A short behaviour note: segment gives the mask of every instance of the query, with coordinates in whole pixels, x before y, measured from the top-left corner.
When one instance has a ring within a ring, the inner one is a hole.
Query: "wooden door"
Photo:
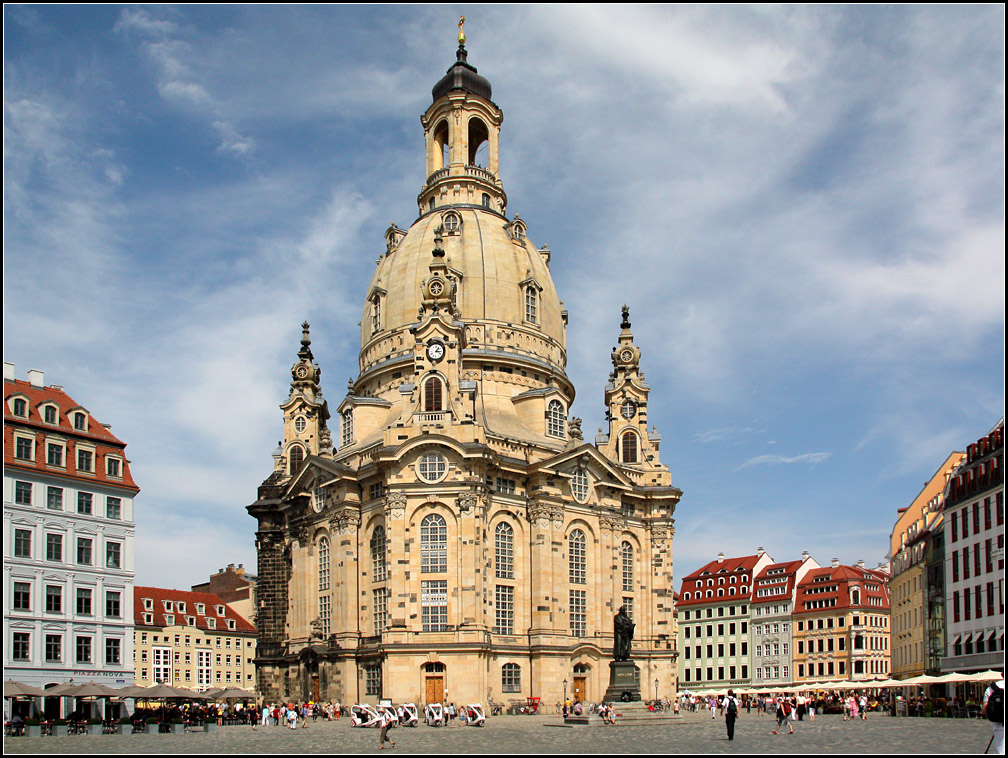
[[[312,697],[311,699],[316,703],[320,701],[319,695],[320,691],[319,679],[318,675],[313,675],[311,683]]]
[[[586,700],[586,677],[582,676],[575,676],[573,680],[573,698],[575,702],[579,701],[584,703]]]
[[[436,703],[442,703],[444,698],[444,678],[441,676],[427,676],[425,683],[425,704]]]

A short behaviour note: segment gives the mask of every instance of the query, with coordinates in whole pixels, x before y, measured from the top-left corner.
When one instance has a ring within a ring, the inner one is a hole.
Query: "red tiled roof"
[[[722,561],[714,560],[683,578],[680,591],[681,598],[679,605],[690,605],[747,601],[751,599],[752,583],[752,571],[760,559],[760,554],[735,558],[726,558]],[[722,597],[717,596],[717,589],[724,589],[726,593]],[[724,584],[718,584],[717,580],[722,577],[729,580]],[[716,583],[708,588],[707,579],[713,579]],[[713,597],[705,597],[708,589],[712,590]],[[729,581],[731,577],[739,577],[734,584]],[[703,587],[697,587],[697,581],[702,581]],[[743,584],[739,578],[745,576],[746,580]],[[730,594],[731,589],[735,589],[735,594]],[[746,588],[745,593],[741,592],[742,587]],[[691,597],[686,599],[687,592]]]
[[[61,389],[51,386],[38,388],[27,381],[4,379],[4,465],[11,468],[49,474],[82,482],[126,489],[136,494],[139,489],[132,478],[129,463],[125,456],[126,445]],[[57,435],[68,442],[64,467],[47,466],[43,441],[48,434]],[[36,440],[35,460],[29,461],[15,457],[14,429],[31,434]],[[94,472],[78,472],[74,441],[87,441],[95,445]],[[108,477],[105,465],[105,458],[109,452],[122,457],[122,478]],[[58,406],[57,424],[44,423],[39,408],[49,403]],[[11,397],[23,397],[27,402],[27,417],[15,416],[11,408]],[[70,413],[77,410],[84,411],[88,417],[86,430],[73,428]]]
[[[888,578],[884,573],[870,569],[842,565],[835,567],[825,567],[809,571],[798,585],[794,608],[794,614],[808,614],[844,610],[863,610],[867,612],[888,612],[890,608],[890,600],[887,582]],[[806,607],[806,603],[815,603],[815,601],[836,601],[833,605],[822,607]],[[855,588],[859,588],[861,602],[855,605],[851,601],[851,591]],[[870,604],[869,598],[877,599],[877,604]]]
[[[137,628],[163,628],[167,626],[189,626],[213,633],[231,633],[256,634],[256,629],[250,622],[236,612],[215,594],[200,592],[141,586],[134,586],[134,620]],[[235,628],[230,631],[227,627],[226,618],[235,621]],[[146,623],[143,618],[145,613],[153,614],[152,623]],[[144,608],[144,599],[150,599],[152,607],[149,611]],[[212,629],[207,623],[207,618],[215,619],[217,625]],[[166,613],[174,616],[174,624],[169,624],[165,618]],[[203,614],[197,613],[197,603],[205,605]],[[185,603],[185,612],[177,610],[180,601]],[[194,617],[195,624],[191,625],[187,623],[186,616]],[[216,606],[223,606],[224,614],[218,615]],[[169,601],[173,610],[166,611],[164,603]]]
[[[802,559],[787,562],[771,564],[765,567],[755,579],[753,583],[753,589],[752,604],[780,602],[782,598],[790,598],[795,585],[796,573],[803,563]],[[779,594],[764,596],[759,596],[759,590],[771,587],[781,587],[779,580],[783,577],[786,580],[784,584],[785,592]]]

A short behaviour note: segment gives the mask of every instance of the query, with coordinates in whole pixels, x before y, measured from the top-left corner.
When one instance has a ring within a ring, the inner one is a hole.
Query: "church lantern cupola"
[[[297,360],[291,368],[291,383],[288,400],[280,406],[284,413],[284,439],[277,453],[275,467],[277,471],[286,475],[293,475],[307,456],[331,450],[331,436],[327,424],[330,414],[320,386],[321,371],[315,362],[310,346],[309,325],[306,320],[302,325],[301,347],[297,355]]]
[[[420,118],[424,129],[427,163],[427,180],[417,199],[420,215],[451,205],[477,205],[501,214],[505,214],[507,199],[498,175],[498,145],[503,113],[491,99],[492,89],[488,80],[478,74],[477,69],[468,63],[462,17],[459,23],[460,34],[456,62],[432,89],[433,103]]]

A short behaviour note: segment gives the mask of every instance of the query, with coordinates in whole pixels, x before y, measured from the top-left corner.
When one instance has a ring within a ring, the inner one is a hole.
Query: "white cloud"
[[[751,458],[744,462],[738,469],[741,469],[757,465],[773,465],[803,463],[817,464],[829,459],[833,453],[825,452],[817,452],[815,453],[808,453],[790,457],[779,455],[762,455]]]

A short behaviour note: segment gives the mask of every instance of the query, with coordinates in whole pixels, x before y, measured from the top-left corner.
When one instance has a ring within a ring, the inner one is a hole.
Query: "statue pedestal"
[[[604,701],[613,703],[628,702],[638,702],[642,700],[640,692],[639,673],[636,665],[631,661],[611,661],[610,665],[610,676],[609,685],[604,696]]]

